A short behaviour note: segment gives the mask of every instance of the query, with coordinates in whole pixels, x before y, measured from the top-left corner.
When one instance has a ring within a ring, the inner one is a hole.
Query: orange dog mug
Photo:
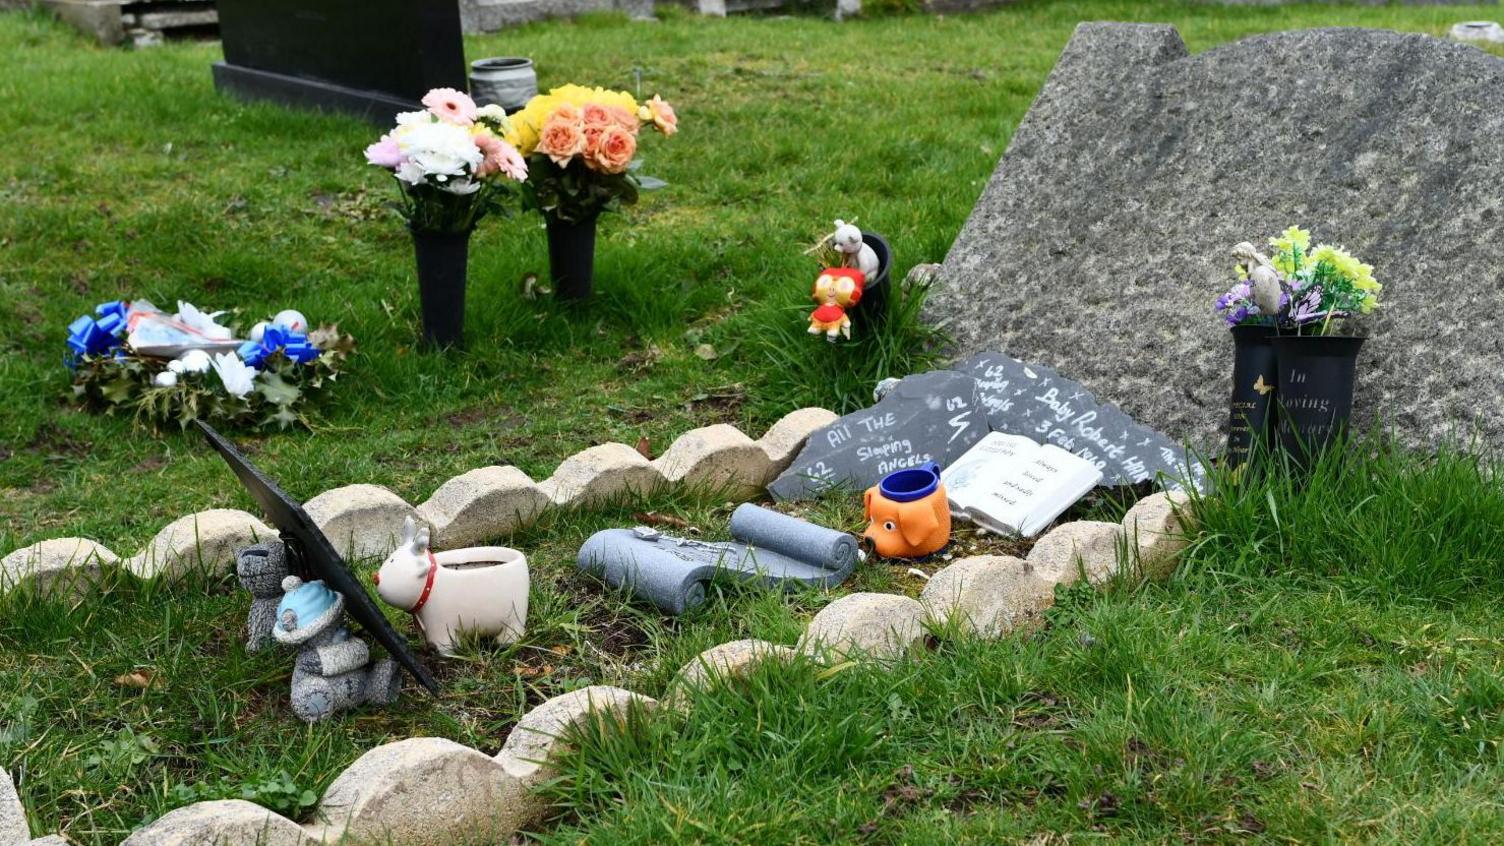
[[[870,522],[863,536],[880,556],[898,558],[919,558],[941,550],[950,540],[951,516],[939,465],[932,460],[919,467],[896,471],[884,477],[877,486],[868,489],[864,494],[865,515]]]

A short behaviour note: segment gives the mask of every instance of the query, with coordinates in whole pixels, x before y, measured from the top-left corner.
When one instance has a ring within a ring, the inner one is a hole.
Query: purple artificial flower
[[[1294,325],[1299,326],[1325,319],[1327,312],[1320,310],[1322,295],[1321,288],[1312,288],[1289,306],[1288,318]]]

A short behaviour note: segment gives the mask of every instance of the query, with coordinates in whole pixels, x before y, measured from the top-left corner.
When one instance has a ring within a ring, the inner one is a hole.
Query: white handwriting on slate
[[[859,418],[853,423],[860,428],[864,434],[870,434],[895,427],[898,423],[897,415],[891,412]],[[844,424],[829,430],[826,434],[827,441],[831,447],[838,447],[853,439],[854,435],[851,424]]]
[[[960,409],[967,409],[949,419],[948,423],[954,430],[947,443],[952,443],[970,427],[970,412],[967,401],[960,397],[954,397],[946,401],[946,411],[953,411]]]

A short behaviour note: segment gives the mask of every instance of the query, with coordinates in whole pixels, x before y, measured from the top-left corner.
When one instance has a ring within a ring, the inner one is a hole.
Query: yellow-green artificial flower
[[[1310,243],[1310,231],[1300,229],[1298,225],[1292,225],[1279,236],[1270,240],[1270,245],[1279,251],[1284,252],[1291,251],[1292,246],[1300,249],[1303,253],[1308,250]]]
[[[1309,258],[1313,264],[1327,263],[1352,284],[1355,289],[1365,293],[1360,308],[1361,313],[1369,313],[1376,307],[1379,293],[1383,286],[1373,278],[1373,267],[1361,261],[1342,248],[1328,245],[1318,245]]]

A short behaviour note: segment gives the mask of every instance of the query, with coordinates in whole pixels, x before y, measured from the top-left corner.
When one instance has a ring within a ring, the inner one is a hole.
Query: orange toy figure
[[[871,521],[863,536],[880,556],[892,558],[919,558],[939,551],[949,543],[951,532],[951,515],[938,464],[927,461],[922,467],[901,470],[890,474],[864,493],[865,514]]]
[[[819,305],[810,315],[809,334],[825,334],[828,341],[834,342],[839,334],[849,339],[851,322],[845,308],[858,304],[865,284],[865,273],[855,268],[834,267],[822,270],[814,285],[812,297]]]

